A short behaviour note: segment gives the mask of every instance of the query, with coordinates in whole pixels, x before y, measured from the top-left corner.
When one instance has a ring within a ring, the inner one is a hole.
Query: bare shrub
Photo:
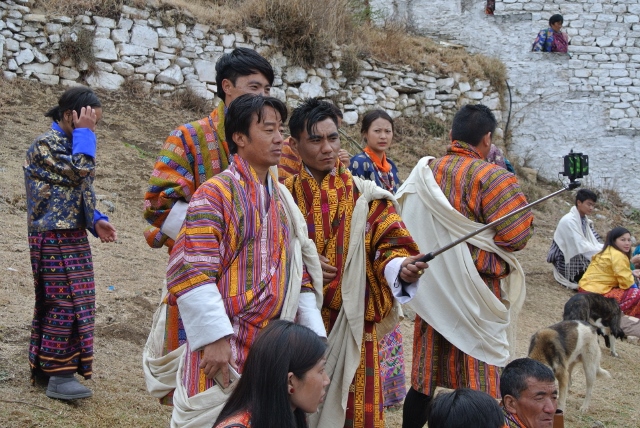
[[[143,99],[149,97],[149,91],[142,80],[133,78],[130,76],[124,79],[124,81],[121,85],[118,91],[127,97],[132,98],[139,99]]]
[[[211,101],[204,98],[199,95],[193,90],[188,87],[175,93],[173,98],[178,107],[192,111],[203,116],[209,115],[213,109],[213,105]]]
[[[243,5],[247,24],[264,30],[266,36],[276,39],[282,47],[285,54],[291,58],[296,64],[309,65],[320,64],[330,52],[336,44],[343,44],[353,32],[352,15],[350,9],[351,0],[327,0],[323,1],[301,0],[249,0]]]
[[[342,72],[344,77],[349,80],[356,78],[359,74],[361,70],[360,59],[361,54],[361,50],[354,44],[344,45],[341,51],[342,55],[340,61],[340,69]]]
[[[96,59],[93,50],[93,44],[95,33],[84,28],[78,28],[63,36],[60,43],[59,52],[60,57],[62,60],[71,59],[77,65],[86,64],[89,75],[95,71]]]
[[[163,11],[159,16],[164,21],[171,25],[175,25],[180,22],[187,24],[192,24],[196,22],[212,25],[216,25],[229,30],[237,30],[242,27],[243,22],[242,9],[243,0],[160,0],[160,10]]]

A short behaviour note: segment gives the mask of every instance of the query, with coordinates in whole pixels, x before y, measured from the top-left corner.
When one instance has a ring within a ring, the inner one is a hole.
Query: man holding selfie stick
[[[427,420],[427,407],[437,387],[475,389],[499,398],[499,368],[505,366],[510,355],[510,322],[515,329],[514,318],[524,299],[524,274],[512,252],[523,249],[533,232],[531,211],[526,209],[463,243],[441,253],[429,263],[430,267],[421,278],[417,296],[408,304],[418,313],[415,322],[411,387],[406,396],[403,413],[403,428],[423,427]],[[454,117],[451,133],[451,146],[444,157],[437,159],[426,157],[421,160],[396,194],[406,226],[423,252],[443,247],[470,233],[527,205],[515,175],[500,167],[485,161],[491,147],[491,138],[498,124],[491,111],[484,105],[466,105]]]
[[[274,98],[247,94],[239,97],[231,103],[225,118],[226,136],[232,157],[229,168],[201,185],[191,198],[184,222],[172,251],[167,272],[168,304],[178,304],[186,337],[186,345],[180,358],[173,401],[172,426],[199,425],[201,421],[214,421],[231,391],[228,386],[236,369],[240,374],[249,350],[259,331],[273,319],[282,318],[305,325],[324,338],[326,334],[319,309],[322,293],[322,271],[314,243],[309,240],[304,219],[284,186],[280,185],[269,168],[278,164],[282,146],[281,126],[287,117],[286,105]]]

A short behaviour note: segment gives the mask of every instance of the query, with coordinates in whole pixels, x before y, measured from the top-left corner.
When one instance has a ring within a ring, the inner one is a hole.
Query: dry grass
[[[112,18],[117,20],[119,18],[122,6],[125,5],[141,8],[147,4],[147,0],[75,0],[71,1],[67,0],[35,0],[33,7],[39,9],[47,13],[74,16],[88,12],[98,16]]]

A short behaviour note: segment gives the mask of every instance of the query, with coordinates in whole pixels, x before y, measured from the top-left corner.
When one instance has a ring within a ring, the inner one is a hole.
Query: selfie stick
[[[416,261],[427,262],[434,259],[435,257],[461,243],[484,231],[497,225],[503,221],[532,207],[564,192],[568,190],[573,190],[581,185],[580,181],[572,180],[566,187],[522,207],[480,228],[475,231],[460,238],[443,247],[429,253]]]

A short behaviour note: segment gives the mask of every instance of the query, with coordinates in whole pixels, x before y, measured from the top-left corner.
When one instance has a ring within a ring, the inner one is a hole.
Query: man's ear
[[[517,399],[511,395],[507,395],[503,397],[503,403],[505,408],[508,412],[513,414],[517,414]]]
[[[487,132],[484,136],[482,142],[485,146],[485,147],[490,148],[492,143],[492,134],[491,132]]]
[[[221,83],[223,91],[226,93],[224,94],[228,94],[232,87],[233,88],[235,85],[228,79],[223,79]]]
[[[290,136],[289,139],[289,145],[292,149],[294,151],[297,153],[298,153],[298,140],[292,136]]]
[[[244,134],[240,132],[234,132],[232,136],[233,141],[235,142],[239,149],[240,148],[244,148],[247,146],[249,138]]]

